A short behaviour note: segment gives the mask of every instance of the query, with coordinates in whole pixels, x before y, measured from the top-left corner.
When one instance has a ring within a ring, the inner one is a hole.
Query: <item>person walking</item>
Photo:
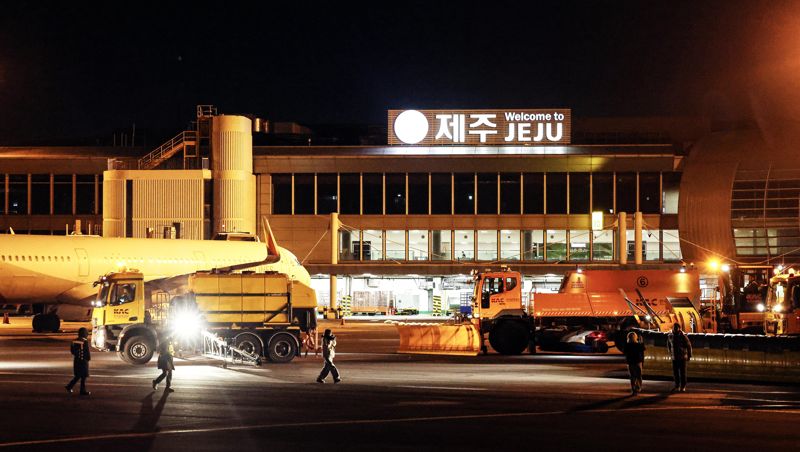
[[[161,373],[157,378],[152,381],[152,386],[153,390],[157,390],[158,384],[166,377],[166,385],[165,392],[175,392],[171,387],[172,375],[173,370],[175,369],[173,360],[174,350],[171,340],[167,339],[159,344],[159,356],[157,366],[161,371]]]
[[[322,351],[325,364],[321,372],[316,381],[319,383],[324,383],[329,372],[333,375],[334,383],[339,383],[341,380],[338,370],[334,364],[333,361],[335,355],[336,339],[331,330],[326,328],[323,337]]]
[[[692,356],[692,348],[690,340],[684,331],[683,332],[679,323],[674,323],[672,332],[669,334],[667,343],[670,356],[672,360],[673,373],[675,384],[673,391],[685,392],[687,381],[687,364]]]
[[[637,395],[642,390],[642,377],[645,346],[640,340],[639,336],[636,332],[632,331],[627,334],[627,342],[624,351],[629,372],[632,395]]]
[[[73,340],[71,344],[70,350],[73,357],[73,373],[74,377],[65,387],[68,393],[72,393],[76,383],[80,380],[80,395],[87,396],[92,394],[86,390],[85,382],[89,375],[89,362],[91,358],[89,341],[87,328],[82,327],[78,331],[78,335],[77,339]]]

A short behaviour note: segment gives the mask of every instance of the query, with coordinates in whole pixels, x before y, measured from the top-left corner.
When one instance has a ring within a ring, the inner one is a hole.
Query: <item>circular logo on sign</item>
[[[647,287],[649,283],[648,279],[644,276],[640,276],[637,280],[637,285],[640,287]]]
[[[394,132],[399,140],[406,144],[416,144],[423,140],[427,135],[429,128],[428,122],[426,118],[421,112],[414,110],[405,110],[396,117],[394,124]]]

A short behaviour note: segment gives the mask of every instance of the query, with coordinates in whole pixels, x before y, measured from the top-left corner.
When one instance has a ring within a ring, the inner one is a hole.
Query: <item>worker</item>
[[[668,347],[670,356],[672,360],[673,373],[675,384],[673,391],[685,392],[687,381],[687,364],[692,356],[692,348],[691,343],[688,337],[682,329],[679,323],[674,323],[672,332],[669,333],[668,340]]]
[[[91,394],[86,389],[85,381],[89,376],[89,362],[91,358],[90,351],[87,328],[82,327],[78,331],[78,337],[71,344],[70,350],[73,357],[73,373],[74,377],[65,387],[68,393],[72,393],[74,385],[80,380],[80,395],[87,396]]]
[[[642,384],[642,377],[645,347],[636,332],[632,331],[627,334],[627,342],[625,345],[624,352],[628,367],[631,386],[631,392],[634,396],[641,392]]]
[[[338,370],[334,364],[333,361],[335,355],[336,339],[331,330],[330,329],[326,329],[323,336],[323,342],[322,346],[323,356],[325,364],[319,376],[316,381],[319,383],[324,383],[329,372],[332,373],[334,379],[334,383],[339,383],[341,380]]]
[[[159,356],[157,366],[161,371],[161,373],[157,378],[152,381],[152,387],[154,391],[157,389],[159,383],[166,378],[166,385],[165,392],[175,392],[171,387],[172,375],[173,370],[175,369],[173,360],[174,350],[172,343],[170,339],[166,339],[159,344]]]

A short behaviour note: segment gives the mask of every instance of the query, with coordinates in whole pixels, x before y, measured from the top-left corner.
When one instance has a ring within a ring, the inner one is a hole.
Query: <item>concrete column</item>
[[[332,212],[330,215],[330,229],[329,231],[331,235],[331,265],[338,265],[339,241],[339,221],[337,212]],[[329,313],[329,318],[335,318],[336,310],[338,308],[337,291],[337,275],[331,272],[330,279],[330,291],[329,302],[330,306]]]
[[[635,264],[641,265],[643,260],[643,253],[642,238],[643,220],[642,213],[637,211],[634,217],[634,228],[635,250],[634,254]]]
[[[627,264],[627,225],[626,227],[627,216],[625,212],[619,212],[618,217],[618,232],[619,236],[618,241],[619,262],[622,266]]]
[[[330,294],[329,298],[330,302],[330,307],[328,313],[328,318],[335,318],[336,314],[336,309],[338,308],[337,291],[337,275],[331,273],[329,286],[330,288]]]

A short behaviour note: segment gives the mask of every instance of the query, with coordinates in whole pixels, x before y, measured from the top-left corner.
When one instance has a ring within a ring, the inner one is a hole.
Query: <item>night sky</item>
[[[264,118],[312,124],[384,124],[388,108],[572,108],[575,117],[694,115],[737,118],[752,116],[759,98],[793,99],[800,58],[800,2],[675,1],[433,2],[368,2],[345,6],[345,2],[262,2],[256,3],[218,2],[219,8],[156,2],[67,2],[3,6],[0,15],[0,145],[110,143],[113,132],[133,125],[150,132],[149,145],[182,129],[193,116],[196,103],[213,103],[226,113],[252,113]]]

